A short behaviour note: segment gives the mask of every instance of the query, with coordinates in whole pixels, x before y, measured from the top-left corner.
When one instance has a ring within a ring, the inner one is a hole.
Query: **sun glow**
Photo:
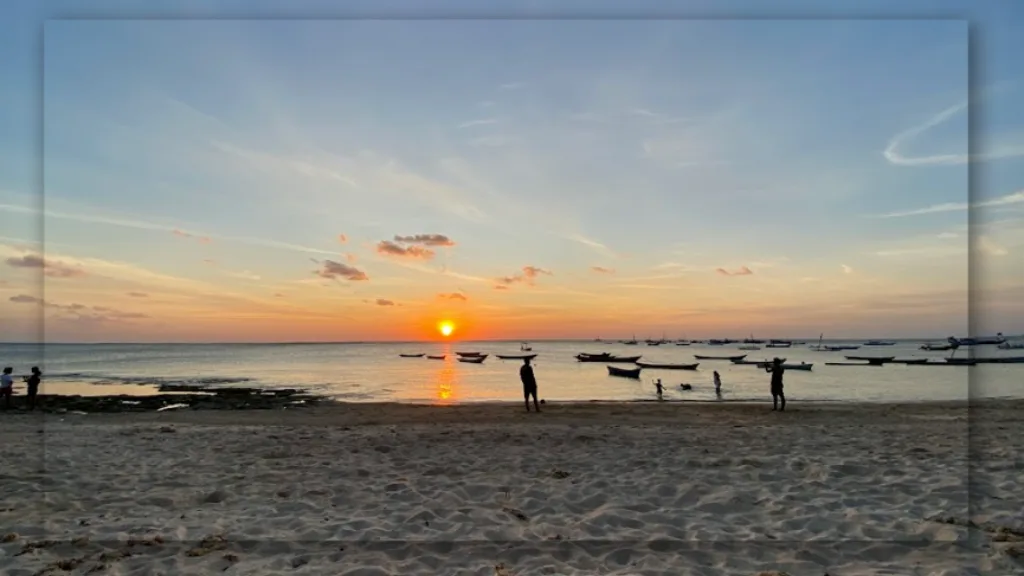
[[[441,334],[446,337],[450,336],[454,331],[455,327],[453,323],[449,321],[443,321],[438,324],[438,329]]]

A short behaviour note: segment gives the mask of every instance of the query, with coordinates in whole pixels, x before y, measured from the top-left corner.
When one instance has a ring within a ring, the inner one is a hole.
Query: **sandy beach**
[[[391,404],[333,404],[284,410],[178,411],[132,414],[0,414],[3,431],[0,510],[0,572],[13,576],[35,574],[477,574],[481,575],[584,574],[673,574],[914,575],[1012,574],[1024,571],[1024,459],[1019,452],[1024,402],[967,407],[956,404],[878,405],[792,404],[785,413],[771,413],[770,405],[673,403],[548,404],[542,414],[525,414],[521,405],[417,406]]]

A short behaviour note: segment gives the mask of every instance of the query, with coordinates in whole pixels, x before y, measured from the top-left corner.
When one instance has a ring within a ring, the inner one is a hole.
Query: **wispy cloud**
[[[173,235],[183,238],[195,238],[198,242],[206,244],[210,243],[212,241],[210,237],[206,236],[198,236],[192,233],[186,232],[176,228],[172,232]]]
[[[499,286],[506,286],[523,283],[532,285],[535,279],[542,275],[552,276],[554,274],[551,271],[541,268],[533,266],[524,266],[521,271],[511,275],[498,278],[495,280]]]
[[[923,123],[899,133],[891,138],[883,154],[887,161],[893,165],[907,166],[959,165],[974,161],[980,161],[1001,159],[1024,156],[1024,145],[1010,146],[1003,146],[978,154],[959,153],[953,154],[939,154],[923,156],[908,156],[901,152],[901,148],[926,131],[946,122],[966,110],[968,103],[964,102],[948,108],[931,117]],[[967,148],[966,135],[963,144]]]
[[[613,274],[615,271],[612,269],[600,266],[591,266],[591,270],[597,273],[606,274]]]
[[[18,257],[9,257],[4,262],[9,266],[17,268],[41,269],[46,276],[54,278],[73,278],[87,276],[86,272],[80,268],[68,265],[62,262],[54,260],[48,260],[41,256],[33,254],[30,254]]]
[[[331,260],[324,260],[321,264],[321,268],[313,273],[322,278],[335,280],[340,279],[345,279],[351,281],[365,281],[370,279],[365,272],[349,265]]]
[[[339,234],[338,237],[338,241],[343,244],[348,242],[348,236],[345,234]]]
[[[649,110],[645,108],[633,108],[628,111],[629,115],[642,118],[650,122],[658,124],[676,124],[686,122],[686,118],[675,117]]]
[[[512,82],[501,84],[498,88],[503,91],[520,89],[526,86],[526,83],[517,81],[518,82]]]
[[[395,302],[392,300],[379,298],[375,300],[375,304],[378,306],[395,306]]]
[[[511,138],[507,136],[499,134],[483,136],[471,139],[468,143],[472,146],[480,148],[497,147],[503,146],[511,142]]]
[[[333,251],[325,250],[273,240],[248,237],[227,236],[200,232],[142,220],[57,212],[47,210],[44,214],[45,218],[59,219],[127,228],[175,233],[186,234],[194,237],[215,239],[225,241],[305,253],[324,254],[334,254]],[[38,214],[41,212],[33,207],[5,204],[0,204],[0,210],[10,212],[28,214]]]
[[[458,129],[464,129],[473,127],[478,126],[483,126],[496,124],[500,121],[496,118],[485,118],[476,120],[468,121],[458,125]]]
[[[588,247],[594,250],[601,255],[609,257],[617,258],[620,256],[607,246],[600,242],[577,233],[565,235],[564,238]]]
[[[744,266],[735,271],[731,272],[723,268],[717,268],[716,271],[718,274],[726,276],[742,276],[753,275],[754,273],[748,266]]]
[[[130,297],[137,298],[146,298],[149,296],[147,293],[141,292],[129,292],[126,294]]]
[[[62,304],[23,294],[8,298],[11,302],[21,304],[36,304],[63,314],[68,318],[75,320],[96,322],[119,321],[150,318],[147,314],[136,312],[123,311],[104,306],[91,306],[78,303]]]
[[[962,211],[974,208],[980,208],[1004,206],[1013,204],[1024,203],[1024,190],[1020,190],[991,200],[973,203],[944,203],[913,210],[893,212],[870,216],[874,218],[895,218],[949,212]]]
[[[842,270],[844,274],[852,274],[854,270],[853,269],[853,268],[845,264],[841,264],[841,270]]]
[[[1004,247],[998,244],[992,239],[985,235],[981,235],[976,239],[975,250],[981,254],[988,256],[1000,257],[1008,254],[1008,250]]]

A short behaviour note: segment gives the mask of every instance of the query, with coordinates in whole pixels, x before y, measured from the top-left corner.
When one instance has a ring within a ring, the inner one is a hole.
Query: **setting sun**
[[[438,324],[438,329],[443,336],[450,336],[453,332],[455,327],[453,323],[449,321],[443,321]]]

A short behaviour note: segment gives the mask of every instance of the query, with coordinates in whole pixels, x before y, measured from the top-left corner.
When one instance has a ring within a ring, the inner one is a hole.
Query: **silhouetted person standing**
[[[719,374],[717,371],[713,371],[713,381],[716,397],[720,399],[721,397],[721,379]]]
[[[773,411],[777,410],[784,411],[786,402],[783,389],[783,379],[784,369],[780,358],[776,357],[771,364],[765,366],[766,372],[771,373],[771,392],[773,399]]]
[[[538,388],[534,373],[529,358],[525,358],[523,365],[520,369],[520,377],[522,382],[525,402],[527,411],[530,412],[530,397],[532,396],[535,409],[540,412],[538,397]]]
[[[655,382],[655,385],[658,399],[661,400],[663,397],[663,392],[664,388],[662,384],[661,379],[657,379]]]
[[[36,406],[38,392],[41,380],[41,372],[39,368],[34,366],[31,370],[31,375],[26,378],[27,390],[27,401],[30,410],[34,410]]]
[[[10,409],[11,405],[13,390],[13,379],[12,377],[13,367],[5,367],[2,374],[0,377],[0,394],[4,399],[4,409]]]

